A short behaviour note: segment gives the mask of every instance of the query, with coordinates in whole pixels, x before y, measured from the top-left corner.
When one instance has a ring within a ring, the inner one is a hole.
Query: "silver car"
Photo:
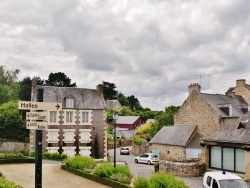
[[[129,148],[127,147],[121,147],[120,150],[120,155],[129,155],[130,153]]]
[[[159,162],[159,157],[157,155],[150,153],[145,153],[141,155],[134,158],[135,163],[145,163],[150,165],[156,163],[154,162]]]

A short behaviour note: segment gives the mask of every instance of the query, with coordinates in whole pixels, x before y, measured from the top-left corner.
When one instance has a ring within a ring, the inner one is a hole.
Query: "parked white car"
[[[135,163],[143,163],[150,164],[148,165],[154,164],[154,163],[159,161],[159,157],[157,155],[150,153],[145,153],[141,155],[134,158]]]
[[[206,172],[203,178],[203,188],[249,188],[245,181],[242,178],[235,174],[229,172],[221,171],[213,171],[209,172]]]

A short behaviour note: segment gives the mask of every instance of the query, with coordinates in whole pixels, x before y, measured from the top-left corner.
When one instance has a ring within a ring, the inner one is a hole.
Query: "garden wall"
[[[17,152],[22,149],[24,149],[28,151],[29,151],[29,143],[21,142],[0,142],[0,152],[5,153],[10,153]]]
[[[167,161],[161,160],[159,164],[159,170],[164,172],[169,173],[176,176],[181,176],[192,177],[199,176],[203,174],[204,174],[205,170],[205,164],[199,161],[197,162],[179,162]]]
[[[149,153],[150,151],[148,144],[148,142],[144,140],[143,140],[141,144],[142,145],[137,145],[132,142],[132,153],[136,155],[139,155],[145,153]]]

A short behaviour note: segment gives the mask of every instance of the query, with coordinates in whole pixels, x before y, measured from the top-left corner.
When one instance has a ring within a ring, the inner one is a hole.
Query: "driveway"
[[[49,161],[43,160],[42,171],[42,187],[45,188],[84,188],[88,187],[95,188],[108,188],[108,186],[103,185],[73,174],[63,170],[61,170],[61,163],[52,161]],[[5,165],[0,165],[0,170],[6,178],[7,179],[14,182],[19,185],[23,186],[25,188],[34,188],[35,186],[35,164],[3,164]]]

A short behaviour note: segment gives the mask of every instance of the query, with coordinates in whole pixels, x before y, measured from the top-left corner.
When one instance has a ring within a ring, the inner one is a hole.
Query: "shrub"
[[[96,165],[96,161],[93,159],[89,157],[81,156],[77,155],[72,158],[65,159],[64,162],[67,167],[69,167],[82,170],[93,169]]]
[[[29,153],[29,157],[35,157],[36,154],[35,151],[33,151]]]
[[[133,183],[134,187],[135,188],[149,188],[149,181],[146,177],[140,176],[136,178]]]
[[[4,176],[3,175],[1,171],[0,172],[0,177]]]
[[[59,161],[64,161],[62,160],[67,159],[67,155],[63,154],[59,154],[58,152],[50,153],[51,152],[46,152],[44,153],[43,154],[43,158],[46,159],[54,160]]]
[[[143,139],[138,136],[134,136],[133,138],[133,142],[137,145],[141,145],[141,143]]]
[[[132,175],[128,167],[127,166],[119,165],[118,164],[115,168],[111,163],[103,163],[96,167],[93,173],[97,175],[98,176],[111,179],[117,181],[122,182],[120,183],[130,184],[132,176]]]
[[[149,179],[150,184],[150,188],[182,188],[188,188],[188,187],[184,182],[183,180],[176,179],[175,177],[169,174],[164,173],[160,172],[161,173],[157,173],[150,177],[150,181]]]
[[[19,158],[23,158],[23,154],[19,153],[16,154],[12,153],[0,153],[0,159],[10,159]]]
[[[2,177],[0,177],[0,187],[3,188],[22,188],[22,186],[17,185],[14,183],[7,180]]]
[[[19,150],[18,153],[22,154],[24,156],[28,156],[29,154],[29,152],[27,150],[23,149]]]

